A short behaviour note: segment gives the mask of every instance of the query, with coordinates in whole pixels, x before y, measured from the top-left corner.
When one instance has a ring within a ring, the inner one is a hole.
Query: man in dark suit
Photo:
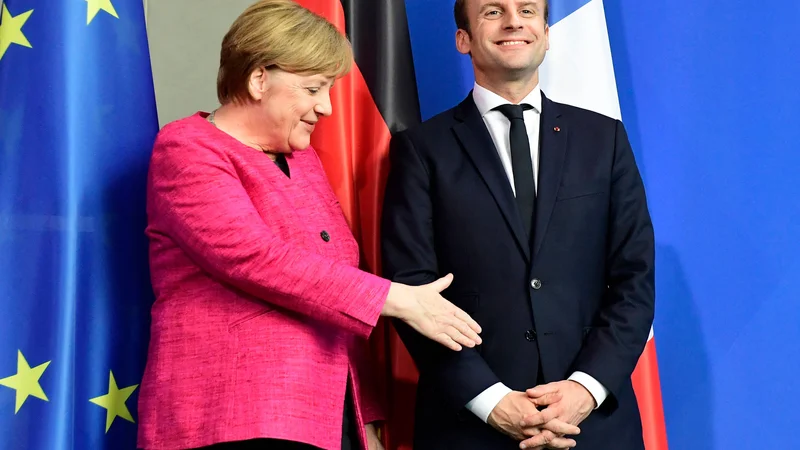
[[[643,185],[622,123],[589,111],[549,101],[539,89],[538,69],[548,48],[547,5],[543,0],[458,0],[455,5],[457,50],[472,57],[476,83],[472,92],[460,105],[392,138],[391,166],[384,204],[382,243],[385,276],[407,284],[426,284],[449,272],[456,276],[446,296],[474,317],[483,328],[483,345],[453,353],[423,338],[401,323],[396,327],[420,370],[415,429],[415,450],[468,449],[559,448],[575,447],[593,450],[640,450],[644,448],[639,413],[630,377],[647,340],[654,314],[654,237]]]

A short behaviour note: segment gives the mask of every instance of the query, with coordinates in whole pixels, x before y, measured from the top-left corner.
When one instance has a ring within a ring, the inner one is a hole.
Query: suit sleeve
[[[390,283],[378,277],[299,248],[292,247],[280,239],[262,219],[238,177],[234,166],[223,153],[171,133],[168,137],[160,137],[155,145],[151,161],[148,191],[148,213],[159,225],[196,264],[216,278],[249,294],[284,308],[337,326],[362,336],[368,336],[375,325],[386,299]]]
[[[608,286],[598,319],[588,336],[573,369],[589,374],[602,384],[615,397],[625,382],[629,380],[647,341],[654,316],[655,288],[655,267],[654,232],[647,205],[643,183],[625,130],[621,122],[616,121],[614,157],[612,172],[606,263],[606,278]]]
[[[444,274],[439,274],[434,239],[434,216],[431,186],[431,177],[407,131],[392,137],[390,149],[390,168],[383,208],[381,237],[384,275],[393,281],[413,285],[420,285],[432,282]],[[475,349],[465,348],[458,352],[452,351],[422,336],[403,322],[395,320],[394,324],[401,339],[409,351],[421,374],[434,383],[452,409],[458,410],[483,391],[500,381]]]

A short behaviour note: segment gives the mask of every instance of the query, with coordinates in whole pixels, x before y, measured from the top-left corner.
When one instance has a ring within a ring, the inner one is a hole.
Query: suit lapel
[[[514,236],[521,251],[530,262],[530,244],[522,225],[522,221],[517,210],[513,193],[509,181],[485,124],[470,94],[455,110],[455,117],[459,122],[453,128],[458,139],[492,194]]]
[[[542,94],[542,111],[540,127],[539,171],[533,253],[534,257],[538,252],[544,239],[547,227],[553,211],[561,179],[563,166],[566,152],[568,135],[568,127],[561,118],[561,114],[558,105],[548,99]]]

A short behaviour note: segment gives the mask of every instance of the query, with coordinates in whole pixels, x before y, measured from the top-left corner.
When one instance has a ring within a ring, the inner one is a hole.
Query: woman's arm
[[[337,326],[367,337],[376,323],[386,300],[390,286],[389,281],[302,249],[288,246],[262,220],[241,183],[233,166],[225,154],[208,146],[193,145],[189,152],[185,146],[193,144],[173,131],[159,136],[151,159],[148,199],[148,214],[153,215],[182,249],[202,268],[217,278],[261,299],[268,299],[270,303]]]

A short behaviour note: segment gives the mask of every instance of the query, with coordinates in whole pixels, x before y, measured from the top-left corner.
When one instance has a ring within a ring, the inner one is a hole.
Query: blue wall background
[[[673,2],[662,0],[605,0],[605,6],[622,112],[647,188],[657,239],[657,295],[656,338],[669,442],[672,449],[727,449],[800,448],[792,428],[800,418],[800,369],[800,260],[800,163],[800,2],[790,0]],[[458,103],[467,93],[473,82],[469,60],[455,52],[451,0],[407,0],[407,8],[423,118],[427,118]],[[569,11],[579,0],[550,0],[553,11]],[[564,14],[555,13],[550,21],[558,21]]]

